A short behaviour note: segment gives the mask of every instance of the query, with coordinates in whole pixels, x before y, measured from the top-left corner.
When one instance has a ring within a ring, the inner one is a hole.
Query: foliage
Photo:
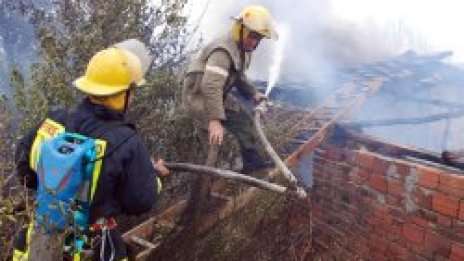
[[[80,99],[72,84],[73,80],[84,73],[86,65],[91,56],[98,51],[120,41],[131,38],[138,38],[147,44],[155,58],[155,68],[174,69],[165,66],[181,59],[179,52],[187,35],[185,28],[186,20],[182,13],[186,0],[163,0],[161,6],[149,6],[146,0],[77,0],[63,0],[54,2],[48,9],[49,13],[32,5],[20,4],[26,1],[18,1],[10,7],[14,10],[18,10],[30,19],[34,26],[39,43],[38,52],[42,61],[32,66],[30,80],[26,80],[17,69],[12,72],[13,83],[18,82],[19,88],[14,88],[16,106],[21,117],[32,117],[31,122],[37,122],[36,118],[44,115],[29,114],[39,107],[39,114],[58,107],[71,107]],[[30,123],[25,126],[31,127]]]
[[[54,1],[43,6],[36,6],[26,0],[2,2],[2,6],[25,17],[33,24],[38,43],[39,62],[32,64],[28,77],[19,67],[11,68],[10,80],[13,91],[13,99],[9,101],[2,101],[0,105],[5,110],[0,110],[0,133],[6,133],[1,128],[8,129],[9,135],[0,136],[0,153],[7,155],[0,158],[0,188],[5,189],[0,196],[0,242],[6,242],[0,245],[0,253],[8,253],[13,232],[25,222],[27,215],[22,206],[18,212],[13,211],[18,205],[22,205],[27,194],[26,189],[19,186],[11,174],[14,173],[13,155],[16,141],[31,128],[39,123],[49,111],[59,108],[72,108],[82,97],[75,90],[72,85],[73,80],[84,73],[87,62],[95,52],[125,39],[136,38],[147,44],[155,60],[148,74],[146,87],[137,91],[131,118],[136,121],[152,152],[160,151],[160,147],[171,146],[182,139],[184,145],[192,137],[191,126],[179,112],[180,85],[175,74],[177,64],[184,59],[183,51],[188,34],[185,28],[184,6],[187,0],[163,0],[158,7],[145,0],[68,0]],[[166,151],[177,158],[177,151],[175,148]],[[178,128],[186,131],[177,132]],[[8,118],[15,119],[7,122]]]
[[[86,64],[94,53],[115,43],[130,38],[137,38],[146,43],[155,59],[147,77],[147,85],[135,90],[134,100],[129,112],[128,117],[137,123],[138,129],[146,140],[149,150],[153,155],[162,156],[170,161],[183,161],[199,163],[201,146],[197,140],[194,129],[180,109],[180,97],[181,89],[176,73],[177,67],[185,58],[185,47],[190,37],[186,29],[186,20],[183,10],[187,0],[162,0],[159,6],[148,5],[149,0],[68,0],[54,1],[45,8],[37,7],[25,0],[3,2],[10,10],[26,17],[34,26],[34,30],[38,40],[38,50],[40,61],[32,65],[28,77],[18,66],[12,69],[10,79],[14,95],[7,108],[6,101],[0,102],[0,123],[4,123],[0,129],[0,133],[8,133],[8,136],[0,136],[0,188],[5,188],[0,195],[0,242],[6,242],[0,245],[0,253],[8,253],[13,232],[25,222],[28,216],[27,199],[28,195],[26,189],[17,185],[11,175],[14,171],[13,158],[15,144],[24,133],[39,122],[51,110],[59,108],[72,108],[81,98],[72,85],[73,80],[84,73]],[[237,144],[229,139],[222,152],[232,166],[236,157]]]

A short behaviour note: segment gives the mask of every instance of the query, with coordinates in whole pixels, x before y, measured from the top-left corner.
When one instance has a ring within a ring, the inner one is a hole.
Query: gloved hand
[[[254,94],[253,98],[256,103],[259,104],[261,101],[266,100],[268,99],[266,95],[258,91]]]

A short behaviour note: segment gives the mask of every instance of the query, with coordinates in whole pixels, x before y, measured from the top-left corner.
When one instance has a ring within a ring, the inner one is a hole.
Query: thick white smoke
[[[209,1],[208,7],[200,25],[200,31],[206,41],[230,29],[230,17],[238,14],[242,8],[250,4],[261,4],[269,9],[278,23],[288,25],[292,35],[285,47],[281,73],[283,79],[306,82],[326,81],[335,69],[367,62],[383,59],[389,56],[399,54],[411,48],[419,52],[437,51],[447,49],[457,51],[456,58],[464,57],[464,51],[459,53],[459,46],[464,46],[464,37],[459,36],[464,17],[459,12],[464,4],[459,1],[447,0],[440,1],[396,0],[371,1],[367,0],[334,0],[328,1],[306,0],[279,1],[271,0],[244,0],[228,1],[196,0],[193,6],[192,15],[196,19]],[[269,67],[274,55],[271,41],[263,41],[256,52],[249,74],[253,79],[268,80]]]

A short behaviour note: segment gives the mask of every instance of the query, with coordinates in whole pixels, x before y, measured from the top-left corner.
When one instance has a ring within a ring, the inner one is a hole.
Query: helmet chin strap
[[[127,111],[129,106],[129,103],[131,92],[135,85],[135,83],[131,83],[129,86],[129,87],[126,91],[125,99],[124,104],[123,113],[124,115]]]
[[[244,25],[241,21],[240,32],[240,38],[239,42],[240,52],[240,61],[241,65],[240,71],[242,72],[244,71],[245,59],[245,51],[243,43],[244,35]]]
[[[245,50],[244,49],[243,41],[244,39],[244,25],[242,21],[242,20],[237,21],[240,23],[239,40],[238,44],[241,51]]]

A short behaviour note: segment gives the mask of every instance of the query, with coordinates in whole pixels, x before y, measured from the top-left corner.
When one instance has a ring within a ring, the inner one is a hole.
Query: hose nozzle
[[[259,103],[259,104],[255,106],[255,111],[260,113],[263,114],[261,113],[265,113],[267,112],[267,108],[270,104],[270,102],[266,99],[262,99]]]

